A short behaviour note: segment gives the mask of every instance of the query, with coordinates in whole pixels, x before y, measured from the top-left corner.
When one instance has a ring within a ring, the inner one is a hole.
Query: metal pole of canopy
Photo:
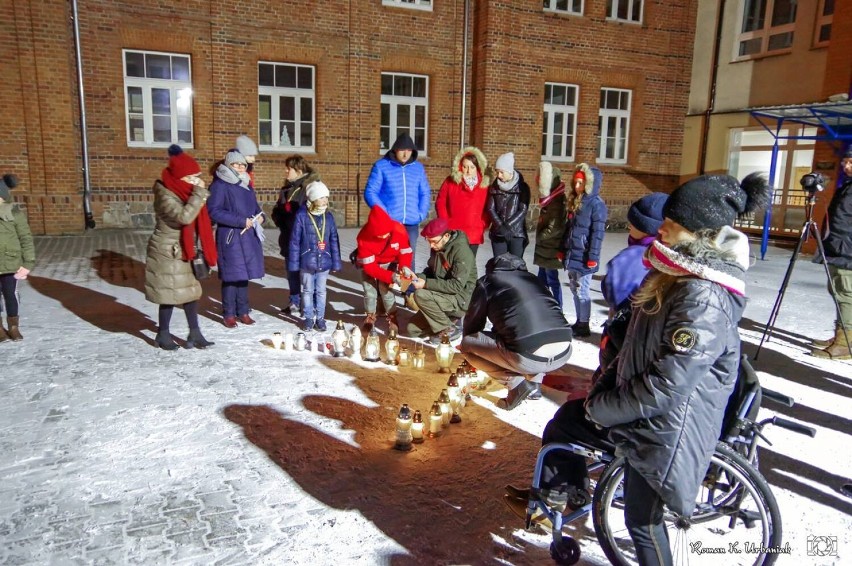
[[[771,156],[769,175],[768,179],[770,190],[770,196],[769,203],[765,211],[761,245],[761,260],[764,260],[768,247],[769,234],[772,215],[772,209],[774,204],[775,184],[775,177],[778,154],[778,135],[781,126],[782,120],[778,120],[776,131],[773,135],[774,141]]]

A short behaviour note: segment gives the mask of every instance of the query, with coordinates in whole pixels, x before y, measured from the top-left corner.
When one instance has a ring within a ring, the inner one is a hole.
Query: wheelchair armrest
[[[766,388],[762,388],[762,393],[764,398],[765,398],[784,405],[788,407],[794,406],[795,402],[793,398]]]

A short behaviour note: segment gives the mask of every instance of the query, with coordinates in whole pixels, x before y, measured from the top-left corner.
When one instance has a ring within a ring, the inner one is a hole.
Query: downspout
[[[80,115],[80,125],[83,166],[83,202],[85,229],[94,229],[96,225],[93,215],[90,201],[91,193],[91,187],[89,173],[87,127],[86,112],[84,96],[84,89],[79,25],[78,6],[77,0],[72,0],[75,53],[77,70],[78,96]]]
[[[460,150],[466,146],[466,108],[467,86],[468,62],[468,42],[469,14],[470,0],[464,0],[463,43],[462,80],[461,103],[461,116],[460,139]]]
[[[726,0],[721,0],[716,24],[716,33],[714,43],[713,57],[711,67],[712,70],[708,106],[705,112],[702,128],[700,159],[700,175],[705,174],[708,139],[709,135],[710,121],[715,106],[715,102],[717,87],[719,59],[719,55],[721,47],[721,38],[723,30],[723,23],[725,11]]]

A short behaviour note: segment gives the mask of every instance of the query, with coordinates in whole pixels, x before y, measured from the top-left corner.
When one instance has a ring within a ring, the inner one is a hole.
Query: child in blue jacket
[[[327,331],[327,324],[325,318],[326,296],[326,284],[329,272],[337,272],[342,268],[338,233],[333,215],[328,210],[329,188],[322,181],[314,181],[306,187],[307,206],[300,209],[296,217],[291,236],[287,261],[287,270],[300,272],[302,291],[302,306],[304,321],[302,328],[305,332],[313,330]]]

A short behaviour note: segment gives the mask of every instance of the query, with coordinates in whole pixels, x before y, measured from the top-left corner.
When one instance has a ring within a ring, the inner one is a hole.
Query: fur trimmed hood
[[[575,166],[572,176],[572,187],[573,185],[573,177],[576,173],[581,172],[585,175],[586,182],[585,185],[585,193],[588,195],[592,195],[598,193],[601,185],[602,177],[600,170],[585,163],[581,163]]]
[[[465,156],[470,155],[475,159],[481,177],[480,188],[487,188],[491,181],[492,175],[491,171],[488,167],[487,159],[480,149],[472,146],[468,146],[460,150],[455,156],[452,163],[452,169],[451,176],[454,182],[458,184],[462,183],[461,161]]]
[[[551,192],[559,186],[562,181],[561,178],[561,171],[551,163],[547,161],[542,161],[539,165],[538,190],[540,199],[544,199],[545,197],[549,196]]]

